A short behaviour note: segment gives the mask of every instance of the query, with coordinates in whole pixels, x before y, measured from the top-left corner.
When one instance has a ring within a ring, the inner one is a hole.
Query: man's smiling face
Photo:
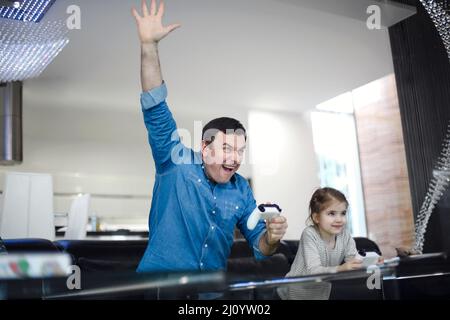
[[[214,136],[214,140],[210,143],[203,141],[202,144],[202,158],[207,176],[216,183],[223,184],[228,182],[239,168],[243,159],[246,146],[246,138],[244,134],[229,133],[225,134],[219,130]]]

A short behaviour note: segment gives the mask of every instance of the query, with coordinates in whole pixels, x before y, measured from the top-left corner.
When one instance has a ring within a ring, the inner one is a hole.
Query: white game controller
[[[362,265],[365,268],[367,268],[378,263],[380,256],[375,252],[366,252],[366,254],[365,256],[361,256],[363,262]]]
[[[253,230],[256,226],[259,221],[262,220],[269,220],[277,216],[279,216],[282,210],[278,205],[274,204],[260,204],[252,213],[249,217],[247,221],[247,227],[249,230]]]

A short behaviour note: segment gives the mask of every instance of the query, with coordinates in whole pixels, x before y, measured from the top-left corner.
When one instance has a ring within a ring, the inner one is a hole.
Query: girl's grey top
[[[309,226],[303,232],[299,244],[297,254],[289,272],[285,277],[296,277],[308,275],[337,272],[337,267],[344,261],[346,262],[354,258],[358,255],[355,242],[349,232],[345,229],[336,236],[335,248],[330,249],[321,237],[318,229],[314,226]],[[331,283],[321,282],[320,283],[300,284],[295,284],[279,287],[277,291],[282,299],[301,300],[325,300],[329,298],[331,290]]]

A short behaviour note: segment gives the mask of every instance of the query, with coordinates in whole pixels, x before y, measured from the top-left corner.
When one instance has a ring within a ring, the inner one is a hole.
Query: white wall
[[[89,193],[109,196],[120,195],[134,196],[130,198],[112,198],[92,197],[91,212],[103,217],[126,219],[130,222],[146,224],[149,209],[154,170],[141,115],[136,103],[136,110],[128,113],[115,110],[110,112],[95,110],[61,110],[50,108],[35,108],[30,97],[25,94],[23,123],[24,131],[24,163],[13,167],[2,167],[1,171],[39,172],[52,174],[54,182],[54,193],[59,194]],[[68,212],[73,196],[56,195],[54,205],[55,212]]]
[[[48,172],[54,176],[54,193],[89,193],[103,195],[129,195],[135,198],[93,198],[91,210],[109,223],[140,224],[145,228],[147,222],[151,193],[154,180],[154,167],[140,110],[126,113],[115,110],[110,112],[92,110],[81,113],[75,109],[70,112],[42,108],[38,110],[31,107],[32,103],[25,103],[24,114],[24,164],[14,167],[3,167],[1,171]],[[214,117],[224,115],[234,117],[242,121],[249,131],[249,151],[246,155],[246,162],[238,172],[244,176],[252,178],[257,202],[276,202],[282,206],[290,224],[286,238],[297,239],[305,225],[308,201],[314,189],[319,186],[318,170],[313,147],[310,119],[305,115],[286,112],[251,111],[249,115],[245,109],[229,109],[224,112],[214,109],[209,112],[199,112],[189,109],[193,112],[174,113],[179,128],[183,128],[192,133],[192,146],[198,150],[199,142],[196,137],[195,120],[201,126]],[[56,212],[66,212],[73,197],[55,196],[54,208]],[[102,118],[102,126],[98,128],[98,118]]]
[[[304,111],[339,94],[391,73],[393,69],[387,29],[369,30],[364,22],[324,12],[308,9],[299,5],[303,1],[257,0],[188,0],[167,0],[165,23],[180,22],[183,26],[161,42],[160,51],[164,77],[170,82],[169,90],[175,111],[187,108],[200,110],[238,108],[266,108],[271,110]],[[58,0],[45,19],[64,19],[68,17],[66,10],[68,5],[79,5],[82,13],[81,30],[71,30],[69,36],[71,41],[40,77],[27,83],[26,92],[33,99],[34,107],[41,107],[90,110],[97,109],[131,111],[139,91],[139,46],[135,23],[130,12],[131,5],[139,6],[140,0],[127,1],[119,0]]]
[[[25,95],[24,104],[24,164],[12,167],[0,167],[0,173],[8,171],[52,173],[54,184],[54,208],[55,212],[67,212],[74,197],[66,194],[90,193],[94,195],[91,199],[91,211],[107,222],[121,224],[141,224],[144,229],[147,223],[155,172],[138,98],[136,96],[134,108],[127,112],[116,110],[103,110],[57,109],[41,107],[35,108],[29,95]],[[186,129],[191,135],[191,147],[198,151],[200,144],[202,126],[215,117],[228,116],[238,118],[246,127],[248,123],[246,109],[229,109],[225,110],[215,109],[200,112],[186,105],[186,112],[173,112],[179,129]],[[249,166],[243,165],[238,173],[248,178],[252,175]],[[2,190],[4,175],[0,174],[0,188]]]
[[[308,211],[309,199],[316,188],[320,187],[318,168],[312,140],[311,122],[308,116],[282,112],[252,111],[249,117],[251,158],[255,197],[258,203],[270,202],[279,204],[287,218],[289,227],[286,234],[285,239],[299,239],[302,231],[306,226],[306,221],[308,217]]]
[[[211,1],[207,0],[168,0],[165,22],[181,22],[184,26],[162,42],[160,50],[163,72],[169,88],[169,101],[179,126],[192,128],[194,120],[206,121],[217,116],[233,116],[247,123],[247,114],[250,109],[266,110],[296,130],[298,145],[293,146],[298,166],[287,160],[286,165],[292,166],[290,175],[283,171],[282,178],[261,176],[249,166],[243,166],[240,173],[257,181],[257,195],[262,198],[274,199],[272,178],[279,182],[277,193],[292,217],[291,226],[303,226],[306,209],[302,201],[300,208],[291,204],[283,192],[290,189],[295,198],[307,199],[313,189],[315,164],[312,160],[311,134],[301,120],[293,123],[294,116],[311,109],[318,103],[392,72],[393,67],[387,30],[368,30],[363,22],[305,8],[284,1],[262,0]],[[18,167],[0,169],[51,173],[54,177],[55,192],[64,193],[82,192],[112,195],[132,195],[136,198],[116,200],[93,198],[93,210],[101,216],[146,224],[153,182],[154,169],[139,106],[139,48],[135,24],[130,13],[131,4],[139,5],[139,1],[105,0],[88,1],[74,0],[59,0],[44,19],[65,19],[67,5],[79,4],[82,14],[82,29],[71,31],[69,44],[39,78],[24,82],[24,163]],[[70,197],[57,197],[55,211],[68,211]],[[301,230],[291,235],[297,237]]]

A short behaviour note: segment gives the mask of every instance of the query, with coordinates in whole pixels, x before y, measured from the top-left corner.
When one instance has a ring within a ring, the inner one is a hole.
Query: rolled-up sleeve
[[[177,130],[176,123],[165,100],[167,97],[167,89],[164,83],[161,86],[141,94],[141,105],[145,124],[148,134],[148,138],[156,168],[157,173],[161,173],[176,165],[172,158],[172,152],[177,145],[182,145]]]
[[[167,96],[167,88],[165,83],[162,84],[162,85],[153,89],[149,91],[143,92],[141,95],[141,105],[143,110],[147,110],[154,107],[159,105],[166,100]]]

